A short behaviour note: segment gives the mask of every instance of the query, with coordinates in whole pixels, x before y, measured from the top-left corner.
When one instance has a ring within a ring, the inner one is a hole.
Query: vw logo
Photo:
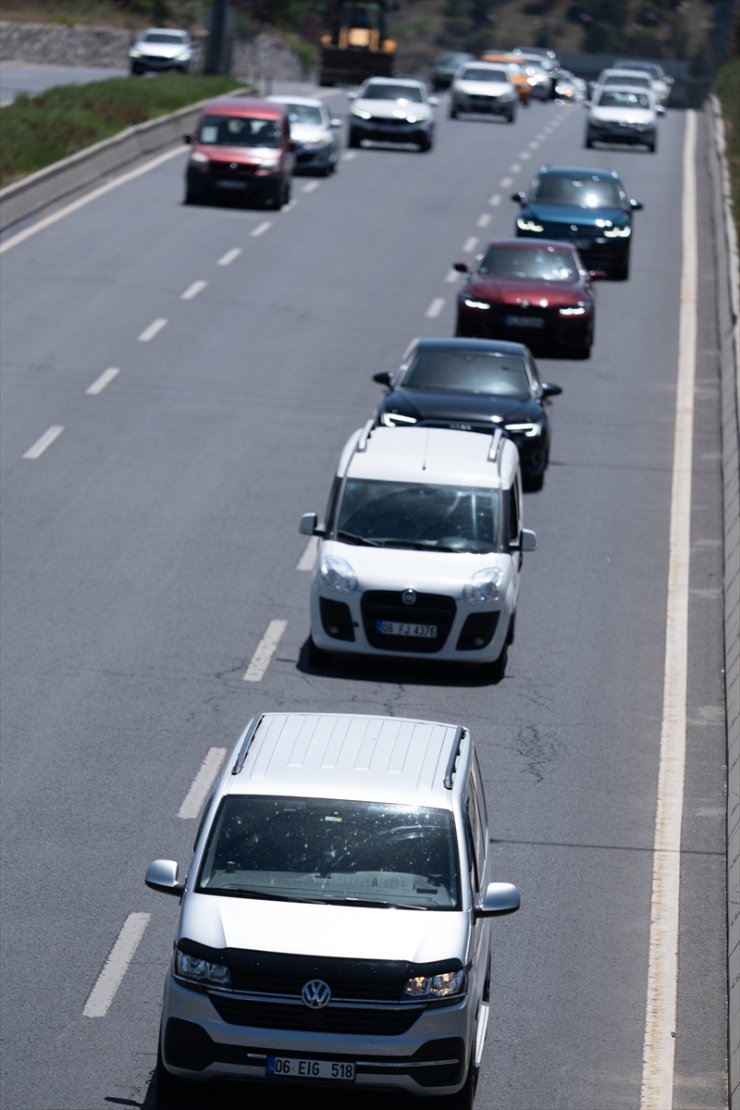
[[[238,164],[236,163],[231,163],[229,167],[231,171],[236,171],[238,168]]]
[[[409,588],[404,590],[402,594],[402,598],[403,604],[408,606],[416,604],[417,596],[415,590]]]
[[[324,1007],[331,1001],[331,990],[329,986],[325,981],[318,979],[314,979],[304,984],[301,992],[301,996],[304,1003],[308,1008],[316,1010]]]

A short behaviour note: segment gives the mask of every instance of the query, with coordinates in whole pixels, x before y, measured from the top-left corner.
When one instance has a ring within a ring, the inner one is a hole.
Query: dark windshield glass
[[[198,135],[199,142],[210,145],[256,147],[278,148],[280,131],[277,121],[254,118],[208,115],[200,124]]]
[[[470,68],[465,69],[461,75],[464,80],[486,82],[507,82],[509,78],[506,69],[496,69]]]
[[[460,907],[458,852],[453,819],[448,811],[360,801],[266,796],[227,796],[221,804],[207,845],[196,886],[198,893],[254,897],[265,896],[307,901],[350,902],[428,909],[452,910]]]
[[[593,177],[570,177],[558,174],[545,174],[539,180],[532,194],[533,200],[554,204],[573,206],[587,209],[591,208],[620,206],[620,194],[616,182]]]
[[[532,279],[552,281],[575,281],[578,277],[578,270],[572,257],[567,252],[546,248],[537,250],[501,247],[489,248],[477,271],[482,275],[487,275],[519,279]]]
[[[364,99],[399,100],[403,100],[415,102],[421,102],[423,98],[422,93],[420,88],[416,86],[377,84],[369,84],[362,95]]]
[[[495,550],[499,529],[499,507],[500,493],[497,489],[354,479],[347,479],[340,502],[335,535],[370,541],[375,545],[425,549],[441,549],[481,553]]]
[[[503,355],[491,353],[445,350],[419,350],[412,358],[401,382],[403,388],[417,388],[514,397],[524,399],[529,396],[529,382],[523,358],[517,355]]]
[[[631,92],[624,90],[606,90],[601,93],[596,103],[601,107],[634,108],[647,109],[651,106],[647,93]]]

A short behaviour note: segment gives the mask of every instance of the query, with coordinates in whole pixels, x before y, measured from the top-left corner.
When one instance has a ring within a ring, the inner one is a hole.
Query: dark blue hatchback
[[[536,174],[527,191],[514,193],[511,198],[521,206],[515,229],[517,236],[569,240],[574,244],[587,266],[605,270],[608,276],[622,280],[628,278],[632,232],[632,212],[643,208],[642,203],[629,197],[618,175],[612,170],[555,166],[543,166]]]

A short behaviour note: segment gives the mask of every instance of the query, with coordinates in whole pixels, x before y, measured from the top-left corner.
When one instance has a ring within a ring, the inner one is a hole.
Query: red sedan
[[[472,267],[463,262],[454,263],[454,269],[469,276],[458,294],[456,336],[509,340],[524,343],[537,354],[550,355],[556,352],[582,358],[589,358],[594,335],[595,297],[591,282],[606,276],[603,272],[586,269],[575,247],[567,241],[511,238],[491,241]]]

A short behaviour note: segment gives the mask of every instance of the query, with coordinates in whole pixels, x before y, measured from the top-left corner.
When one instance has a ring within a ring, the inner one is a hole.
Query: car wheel
[[[458,118],[458,111],[457,107],[453,101],[451,101],[449,109],[449,118],[454,119]]]
[[[629,276],[630,264],[629,255],[626,255],[622,261],[614,268],[613,275],[616,280],[627,280]]]
[[[202,199],[202,194],[199,192],[195,192],[192,188],[186,187],[185,195],[182,202],[186,205],[195,205],[201,203]]]
[[[454,1095],[435,1101],[447,1110],[473,1110],[475,1095],[478,1083],[479,1069],[475,1064],[471,1055],[465,1084],[462,1089]]]
[[[324,669],[331,665],[332,658],[331,653],[318,647],[310,635],[306,644],[306,660],[309,666]]]
[[[653,138],[652,142],[648,144],[648,148],[650,152],[655,153],[657,149],[657,138]]]
[[[433,138],[431,133],[430,133],[423,136],[419,141],[418,145],[421,152],[427,152],[431,150],[433,146]]]
[[[507,635],[507,645],[513,644],[515,639],[516,613],[515,611],[511,618]],[[487,992],[483,995],[486,1000],[488,996]]]
[[[351,148],[356,148],[360,147],[360,139],[357,132],[353,130],[350,130],[348,136],[348,146]]]
[[[516,114],[514,110],[513,109],[508,113],[507,117],[507,121],[510,123],[514,123],[516,118]]]

